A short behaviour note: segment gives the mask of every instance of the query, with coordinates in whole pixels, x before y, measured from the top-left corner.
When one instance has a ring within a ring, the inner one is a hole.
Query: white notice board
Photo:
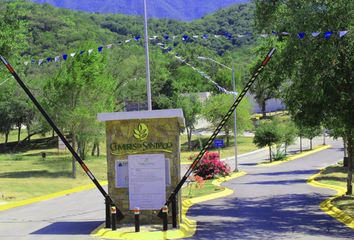
[[[115,163],[116,176],[115,187],[118,188],[128,188],[129,184],[128,179],[128,161],[126,160],[117,160]]]
[[[160,210],[163,206],[166,200],[166,183],[165,162],[164,154],[143,154],[139,155],[128,155],[129,189],[129,196],[130,210],[132,210],[138,206],[141,210]]]
[[[128,174],[129,176],[128,169],[128,160],[116,160],[115,163],[115,187],[118,188],[127,188],[129,187],[129,183]],[[166,185],[169,186],[171,185],[170,163],[170,159],[166,158],[165,161],[165,175]]]

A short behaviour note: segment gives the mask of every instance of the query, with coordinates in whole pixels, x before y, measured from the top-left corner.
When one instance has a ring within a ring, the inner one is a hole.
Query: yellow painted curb
[[[105,229],[103,224],[96,229],[92,232],[91,236],[100,237],[107,239],[144,240],[152,240],[179,239],[193,236],[195,234],[197,226],[197,222],[186,217],[188,210],[192,205],[206,201],[227,196],[233,193],[233,190],[226,188],[222,191],[204,196],[187,199],[182,202],[182,222],[180,225],[180,229],[164,231],[159,231],[149,232],[147,228],[141,227],[141,232],[134,232],[134,227],[125,228],[121,228],[113,232],[111,229]],[[219,187],[221,183],[246,175],[246,172],[240,171],[229,176],[217,179],[211,183]]]
[[[322,168],[321,171],[318,173],[310,177],[307,181],[307,183],[313,186],[335,190],[338,191],[336,195],[320,203],[320,207],[322,211],[326,212],[326,213],[344,224],[349,227],[349,228],[354,229],[354,219],[333,205],[331,202],[335,199],[342,196],[346,193],[346,189],[342,187],[336,186],[331,185],[318,182],[315,179],[320,175],[323,170]]]
[[[301,158],[318,152],[329,148],[332,147],[329,145],[326,145],[322,146],[315,148],[312,150],[296,154],[292,155],[293,156],[288,157],[284,160],[275,161],[271,162],[273,163],[267,162],[258,163],[257,166],[265,166],[265,167],[278,165],[284,163]]]
[[[58,192],[43,196],[33,198],[11,203],[0,205],[0,211],[2,211],[18,207],[23,206],[42,201],[58,197],[67,195],[69,194],[91,189],[95,188],[96,186],[92,183],[93,184],[89,184],[81,186],[66,190]],[[103,181],[99,183],[102,185],[106,185],[108,181]]]

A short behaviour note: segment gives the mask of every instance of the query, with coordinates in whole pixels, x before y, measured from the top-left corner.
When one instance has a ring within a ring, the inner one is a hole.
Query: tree
[[[282,59],[279,63],[282,68],[277,70],[277,74],[282,77],[282,84],[285,101],[295,122],[299,125],[312,127],[322,125],[331,130],[339,128],[344,129],[342,137],[347,140],[349,162],[348,166],[347,189],[347,194],[352,194],[352,182],[354,155],[354,83],[353,74],[354,64],[353,57],[354,42],[351,34],[340,38],[337,31],[348,30],[352,31],[354,20],[352,13],[354,8],[354,2],[350,0],[334,1],[307,1],[303,0],[269,1],[256,0],[256,15],[259,30],[280,32],[284,31],[294,34],[289,37],[284,37],[280,39],[285,45],[283,49],[276,54]],[[317,38],[313,37],[309,34],[314,31],[322,33]],[[296,37],[297,32],[307,34],[302,38]]]
[[[191,139],[192,137],[192,133],[195,128],[195,124],[197,123],[198,117],[201,111],[201,104],[196,95],[190,94],[192,95],[187,95],[178,97],[177,102],[177,107],[182,108],[184,114],[185,122],[185,127],[187,132],[188,146],[188,150],[191,151],[192,149],[192,143]]]
[[[87,144],[94,139],[95,141],[102,128],[97,127],[96,118],[97,113],[101,112],[112,111],[114,106],[114,85],[115,83],[105,71],[105,64],[106,58],[104,53],[92,52],[91,54],[85,53],[67,61],[62,63],[61,69],[55,78],[49,80],[46,86],[45,91],[47,99],[52,105],[52,115],[58,115],[58,124],[70,134],[73,148],[77,148],[82,159],[85,159],[85,154],[87,150]],[[88,43],[82,49],[89,49],[94,44]],[[75,177],[75,161],[73,158],[73,177]]]
[[[224,116],[232,105],[234,101],[233,100],[233,95],[220,94],[218,95],[213,95],[208,99],[203,107],[202,113],[205,118],[209,121],[216,127],[220,123]],[[237,114],[237,134],[241,133],[247,129],[251,128],[250,111],[250,105],[247,99],[243,99],[237,109],[236,108]],[[230,137],[230,130],[233,129],[233,118],[230,118],[227,122],[224,127],[225,134],[227,139],[226,144],[229,147]]]
[[[295,125],[292,121],[288,120],[287,120],[280,123],[280,130],[282,134],[282,140],[280,140],[284,143],[284,147],[285,155],[287,154],[287,147],[292,144],[293,144],[297,136],[297,130]]]
[[[271,148],[273,145],[280,144],[282,140],[281,130],[280,132],[279,125],[274,121],[262,121],[260,125],[256,128],[255,137],[254,135],[253,143],[260,147],[260,148],[268,146],[269,150],[269,157],[271,163],[272,161],[272,153]]]
[[[310,141],[310,149],[311,151],[313,147],[312,141],[314,137],[319,136],[322,132],[322,130],[320,126],[315,126],[311,127],[307,126],[299,126],[298,129],[300,136],[303,137],[308,138]]]

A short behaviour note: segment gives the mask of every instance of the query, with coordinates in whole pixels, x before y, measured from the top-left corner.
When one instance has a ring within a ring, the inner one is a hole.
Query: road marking
[[[288,157],[284,160],[274,161],[270,163],[271,162],[262,162],[257,164],[256,166],[260,166],[265,167],[273,166],[288,162],[294,160],[310,155],[316,153],[320,151],[322,151],[331,147],[331,145],[323,145],[325,146],[321,146],[309,151],[304,152],[292,155],[293,156]]]
[[[331,202],[335,199],[342,196],[346,194],[346,189],[342,187],[338,186],[330,185],[318,182],[315,180],[321,173],[324,169],[321,169],[320,172],[310,177],[307,181],[307,183],[313,186],[323,188],[335,190],[337,191],[337,194],[334,196],[321,202],[320,205],[321,210],[347,226],[352,229],[354,229],[354,219],[333,205]]]
[[[205,196],[197,197],[189,199],[182,201],[182,222],[179,229],[164,231],[148,231],[152,229],[145,226],[140,229],[141,232],[134,232],[134,227],[122,227],[117,230],[113,231],[110,229],[105,229],[103,224],[96,229],[91,233],[91,236],[100,237],[107,239],[121,239],[148,240],[152,239],[156,240],[161,239],[177,239],[190,237],[194,235],[196,231],[197,227],[197,222],[186,217],[189,208],[194,205],[198,203],[223,197],[230,195],[234,192],[233,190],[226,188],[223,191],[215,193],[210,194]],[[246,175],[248,173],[241,171],[228,176],[217,179],[211,183],[216,186],[220,186],[221,183]],[[160,224],[158,227],[161,228]]]
[[[27,205],[55,198],[59,197],[78,192],[95,188],[97,187],[92,183],[93,184],[89,184],[81,186],[66,190],[58,192],[53,193],[48,195],[41,196],[16,202],[9,203],[2,205],[0,205],[0,211],[3,211],[18,207]],[[103,181],[99,183],[102,185],[106,185],[108,181]]]

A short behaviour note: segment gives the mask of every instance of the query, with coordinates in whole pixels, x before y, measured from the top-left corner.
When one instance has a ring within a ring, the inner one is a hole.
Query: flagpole
[[[151,111],[152,109],[151,96],[151,92],[150,73],[149,52],[149,40],[148,33],[147,18],[148,20],[147,13],[147,7],[146,0],[143,0],[144,4],[144,25],[145,43],[145,49],[146,67],[146,80],[147,96],[148,110]]]

